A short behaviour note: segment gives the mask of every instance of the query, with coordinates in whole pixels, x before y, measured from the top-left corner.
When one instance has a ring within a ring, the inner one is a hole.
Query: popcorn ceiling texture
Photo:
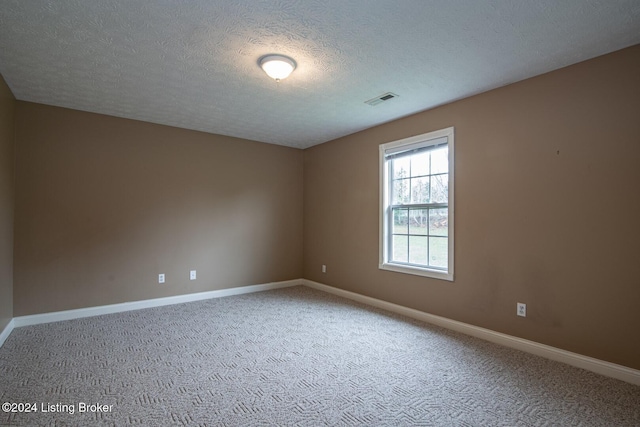
[[[640,387],[399,316],[305,287],[284,289],[14,329],[0,351],[0,397],[2,402],[20,402],[75,405],[75,412],[0,413],[0,425],[21,426],[143,425],[148,426],[510,426],[640,426]],[[108,412],[78,414],[79,402],[112,406]]]
[[[0,71],[18,99],[301,148],[331,140],[406,115],[626,47],[640,42],[640,4],[637,0],[549,1],[528,2],[463,0],[350,2],[342,0],[273,1],[236,0],[146,1],[112,0],[0,0]],[[299,66],[290,78],[276,85],[256,64],[260,56],[272,53],[290,55]],[[374,108],[363,102],[389,90],[401,96]]]

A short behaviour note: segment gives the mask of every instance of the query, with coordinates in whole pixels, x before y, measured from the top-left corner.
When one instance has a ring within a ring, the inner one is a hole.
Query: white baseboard
[[[640,385],[640,370],[638,370],[575,353],[532,341],[512,336],[450,319],[409,308],[392,303],[326,285],[302,278],[302,283],[306,286],[396,313],[412,318],[459,332],[485,340],[557,361],[580,368],[637,385]]]
[[[160,298],[137,301],[78,309],[47,313],[15,317],[12,321],[13,327],[19,327],[68,320],[142,309],[196,301],[229,296],[263,291],[293,286],[302,284],[300,279],[238,287]]]
[[[5,327],[0,334],[0,348],[1,348],[5,341],[14,329],[14,319],[11,319],[7,325]]]

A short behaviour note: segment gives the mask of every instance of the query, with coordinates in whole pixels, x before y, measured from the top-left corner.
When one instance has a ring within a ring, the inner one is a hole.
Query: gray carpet
[[[429,325],[303,287],[298,287],[14,329],[0,351],[0,402],[36,403],[38,413],[0,413],[0,425],[35,426],[139,425],[232,426],[274,425],[285,426],[402,426],[640,426],[640,387]],[[105,412],[80,411],[82,403],[108,405]]]

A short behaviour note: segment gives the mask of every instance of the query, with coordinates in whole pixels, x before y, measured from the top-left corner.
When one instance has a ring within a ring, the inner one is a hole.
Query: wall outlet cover
[[[522,317],[526,317],[526,304],[522,303],[517,303],[517,315]]]

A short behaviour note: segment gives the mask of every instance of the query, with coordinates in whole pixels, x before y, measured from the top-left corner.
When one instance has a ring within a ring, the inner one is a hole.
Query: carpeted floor
[[[147,425],[230,426],[276,425],[281,426],[403,426],[640,426],[640,387],[422,323],[304,287],[303,286],[15,329],[0,350],[0,402],[28,403],[38,410],[32,413],[0,412],[0,425],[31,426]]]

